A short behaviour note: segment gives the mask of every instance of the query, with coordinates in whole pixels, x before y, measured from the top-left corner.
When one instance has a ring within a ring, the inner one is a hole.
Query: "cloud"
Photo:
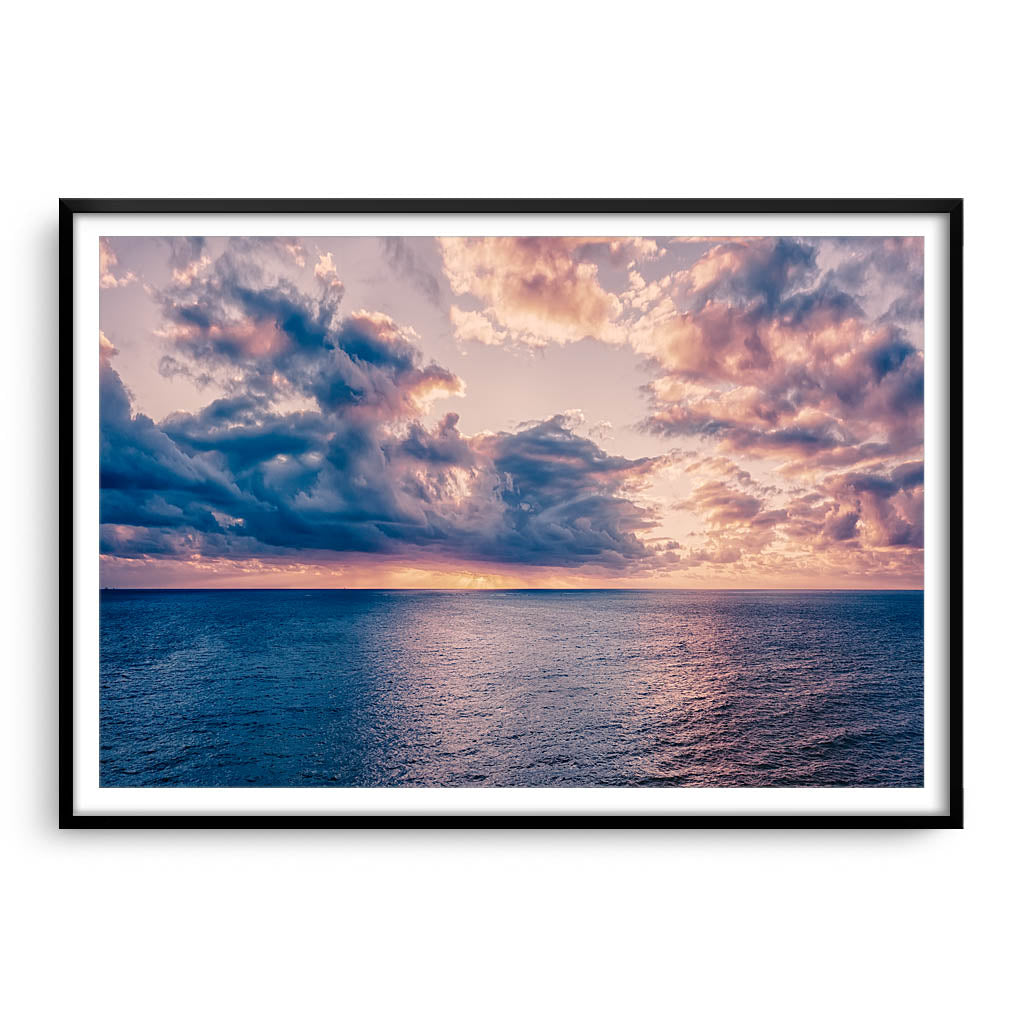
[[[643,428],[667,436],[699,436],[714,442],[723,451],[788,461],[784,472],[815,472],[835,457],[835,465],[919,452],[923,435],[924,355],[914,340],[923,286],[919,247],[896,240],[873,240],[843,248],[830,242],[827,269],[818,260],[825,245],[790,239],[755,239],[715,245],[678,279],[678,301],[639,320],[630,334],[635,347],[649,358],[656,375],[648,390],[652,410]],[[873,286],[884,279],[888,293],[881,301]]]
[[[381,239],[380,254],[397,276],[430,297],[442,272],[459,300],[447,308],[453,337],[462,344],[541,346],[590,338],[630,346],[649,374],[643,422],[614,428],[633,444],[646,434],[650,452],[685,446],[695,450],[632,460],[608,453],[611,421],[588,425],[576,409],[501,431],[464,435],[449,402],[467,389],[456,373],[424,356],[416,330],[383,313],[348,305],[333,253],[317,248],[300,276],[307,249],[294,240],[231,239],[211,247],[202,239],[168,240],[169,284],[148,289],[162,316],[159,373],[214,391],[216,398],[195,411],[174,413],[158,423],[132,410],[132,398],[114,369],[118,351],[101,334],[103,552],[127,560],[345,565],[361,556],[420,564],[558,568],[607,576],[639,576],[681,569],[706,579],[920,579],[923,541],[923,252],[919,239],[721,239],[693,244],[672,259],[675,243],[642,239],[476,238],[427,240]],[[102,272],[122,281],[112,248]]]
[[[606,290],[599,279],[598,266],[591,257],[599,250],[617,259],[632,251],[648,256],[643,240],[620,239],[612,240],[562,238],[498,237],[439,238],[445,274],[454,293],[481,301],[485,317],[518,341],[530,339],[532,344],[565,343],[589,337],[609,341],[621,340],[621,329],[615,325],[624,308],[615,293]]]
[[[101,329],[99,335],[99,347],[101,359],[101,363],[108,360],[113,356],[118,354],[118,350]]]
[[[459,340],[465,342],[476,342],[481,344],[499,346],[505,343],[509,336],[509,332],[499,328],[486,316],[476,311],[467,311],[455,306],[451,306],[449,313],[454,335]]]
[[[346,316],[342,311],[343,289],[333,286],[335,272],[330,254],[322,254],[319,275],[326,285],[318,296],[304,295],[291,281],[266,275],[256,263],[229,247],[198,279],[168,288],[159,296],[167,326],[164,332],[175,348],[174,362],[165,364],[162,372],[200,374],[219,381],[226,391],[249,393],[270,401],[300,398],[315,401],[322,409],[336,411],[342,407],[360,407],[366,415],[384,418],[422,413],[439,394],[459,394],[463,386],[457,376],[433,363],[424,365],[408,331],[384,314],[359,309]]]
[[[674,563],[674,545],[652,545],[641,540],[639,534],[658,525],[653,512],[633,499],[662,460],[654,459],[627,459],[606,454],[596,443],[574,432],[580,421],[563,413],[537,423],[525,424],[516,432],[485,436],[476,442],[477,450],[486,456],[498,478],[500,498],[505,505],[501,533],[484,547],[489,553],[500,549],[515,552],[515,561],[569,566],[598,565],[617,570]],[[558,562],[551,561],[557,551]]]
[[[120,559],[246,559],[267,556],[332,560],[358,553],[455,559],[464,562],[645,571],[672,560],[671,547],[642,540],[657,520],[637,499],[658,460],[617,458],[576,432],[582,421],[568,413],[499,434],[462,435],[453,411],[428,424],[424,419],[438,396],[459,394],[463,382],[446,368],[424,360],[408,331],[382,312],[343,310],[336,289],[324,288],[318,296],[304,295],[289,281],[263,273],[246,248],[231,247],[188,279],[175,280],[158,295],[173,356],[165,371],[215,379],[224,393],[195,412],[176,412],[158,423],[132,410],[131,399],[105,348],[101,357],[102,415],[101,429],[102,551]],[[324,277],[334,272],[332,261],[321,258]]]
[[[123,287],[139,280],[133,271],[128,271],[118,276],[116,270],[118,266],[118,258],[108,238],[100,237],[99,242],[99,285],[101,289],[106,289]]]
[[[131,546],[132,539],[141,538],[148,544],[154,543],[148,528],[171,528],[171,532],[205,529],[220,532],[211,510],[237,506],[242,496],[228,475],[218,468],[215,460],[192,457],[181,449],[145,415],[132,415],[128,393],[106,358],[100,358],[100,422],[101,551],[110,552],[113,546]]]
[[[317,263],[314,268],[314,276],[323,283],[326,288],[336,291],[340,294],[344,294],[344,285],[337,273],[332,252],[321,252]]]
[[[779,238],[725,242],[714,246],[691,267],[685,276],[692,297],[699,308],[714,300],[743,304],[754,301],[771,311],[779,308],[784,293],[790,292],[808,282],[815,268],[815,250],[810,244],[796,239]]]
[[[866,577],[891,575],[912,578],[921,573],[923,540],[923,462],[907,462],[888,469],[877,463],[868,471],[825,475],[813,491],[798,486],[787,490],[759,481],[753,474],[722,456],[705,457],[687,466],[685,472],[691,484],[691,496],[675,505],[675,509],[693,514],[699,524],[694,543],[678,551],[682,564],[690,568],[730,566],[734,573],[762,578],[831,573]]]
[[[424,243],[432,245],[432,240],[425,239],[405,238],[395,236],[381,238],[380,243],[385,259],[393,271],[410,282],[419,290],[435,305],[441,305],[441,290],[437,275],[428,263],[428,259],[423,251]]]
[[[170,249],[169,263],[172,281],[179,285],[188,285],[211,261],[204,253],[205,239],[199,235],[191,237],[170,237],[163,240]]]
[[[172,270],[181,270],[197,262],[201,259],[206,242],[205,238],[201,236],[176,236],[163,239],[170,251],[169,264]]]

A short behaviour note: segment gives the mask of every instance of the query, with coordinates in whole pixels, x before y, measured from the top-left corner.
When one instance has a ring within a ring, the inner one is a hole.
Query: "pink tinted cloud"
[[[128,271],[118,274],[118,258],[108,239],[101,237],[99,241],[99,284],[101,289],[106,289],[123,287],[139,280],[133,271]]]
[[[632,335],[639,350],[649,356],[659,372],[650,389],[652,408],[647,429],[669,435],[699,435],[712,438],[725,450],[796,460],[792,468],[798,470],[800,459],[860,445],[887,445],[893,455],[915,451],[920,446],[923,427],[923,355],[898,322],[865,316],[862,295],[838,287],[837,278],[864,276],[863,266],[819,273],[810,245],[758,239],[758,244],[718,246],[690,269],[681,300],[690,307],[640,323]],[[889,261],[894,253],[882,244],[878,246]]]
[[[704,454],[622,459],[603,449],[607,428],[583,437],[573,417],[560,414],[507,431],[466,436],[442,403],[436,423],[423,420],[431,407],[473,385],[421,356],[417,332],[379,311],[343,308],[341,278],[330,251],[310,258],[303,288],[266,262],[298,259],[289,246],[237,239],[214,261],[199,239],[181,248],[168,288],[154,293],[164,313],[162,372],[220,388],[221,396],[195,414],[172,415],[160,424],[119,414],[107,424],[113,442],[104,537],[105,557],[125,563],[134,559],[298,564],[302,558],[337,567],[356,554],[450,564],[515,566],[523,574],[546,566],[601,575],[650,578],[679,569],[699,580],[920,579],[923,540],[921,250],[917,239],[735,239],[711,243],[692,265],[664,262],[665,249],[649,239],[439,239],[446,275],[461,304],[449,308],[454,339],[488,345],[565,343],[587,337],[631,346],[649,370],[647,431],[655,452],[685,440]],[[670,539],[652,541],[664,510],[687,524]],[[681,483],[673,496],[641,497],[671,469]],[[132,475],[145,470],[152,487],[128,486]]]
[[[690,565],[735,563],[751,574],[786,574],[824,569],[849,575],[921,577],[923,538],[923,354],[919,345],[923,282],[919,239],[830,240],[828,244],[792,239],[750,239],[715,244],[694,265],[668,282],[669,302],[661,301],[635,323],[630,339],[650,359],[654,378],[648,388],[651,411],[643,426],[656,435],[700,440],[720,455],[743,459],[748,478],[711,461],[689,466],[691,495],[677,506],[699,521],[698,540],[680,555]],[[756,477],[797,480],[795,487],[768,500],[754,485]]]

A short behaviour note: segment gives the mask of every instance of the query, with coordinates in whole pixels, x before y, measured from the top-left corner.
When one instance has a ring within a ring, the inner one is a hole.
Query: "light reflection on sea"
[[[101,784],[109,786],[916,786],[922,785],[923,603],[921,592],[496,591],[483,592],[333,591],[106,591],[101,600]]]

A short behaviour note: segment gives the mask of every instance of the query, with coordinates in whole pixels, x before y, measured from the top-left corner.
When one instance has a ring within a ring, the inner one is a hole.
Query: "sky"
[[[923,583],[923,240],[903,238],[226,237],[100,238],[100,585],[123,587],[543,587],[918,588]]]

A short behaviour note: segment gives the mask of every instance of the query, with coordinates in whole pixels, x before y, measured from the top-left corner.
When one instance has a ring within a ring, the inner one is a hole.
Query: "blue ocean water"
[[[923,785],[923,596],[921,592],[620,591],[117,591],[101,592],[101,784],[105,786],[898,786]]]

